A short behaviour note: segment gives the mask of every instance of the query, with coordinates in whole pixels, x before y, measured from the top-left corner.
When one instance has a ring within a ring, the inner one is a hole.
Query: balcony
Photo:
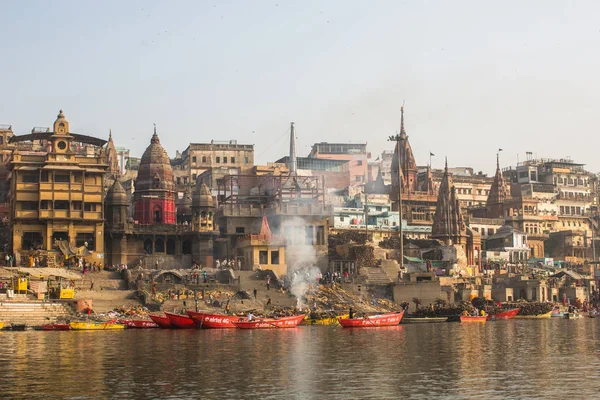
[[[69,183],[54,183],[54,187],[53,190],[56,191],[67,191],[71,188],[70,187]]]
[[[37,219],[38,217],[38,211],[36,210],[17,210],[16,213],[16,218],[31,219]]]
[[[83,216],[84,220],[98,220],[102,219],[102,212],[96,212],[88,211],[84,211]]]

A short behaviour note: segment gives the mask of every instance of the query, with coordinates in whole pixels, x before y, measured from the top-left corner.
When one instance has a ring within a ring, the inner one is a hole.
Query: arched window
[[[167,243],[166,251],[168,255],[174,255],[175,253],[175,242],[173,239],[169,239],[168,238]]]
[[[162,208],[158,205],[157,204],[154,208],[154,222],[157,223],[162,223]]]
[[[157,238],[155,241],[155,252],[158,253],[164,253],[165,249],[165,243],[163,239],[161,238]]]
[[[202,211],[201,214],[201,219],[205,219],[206,217],[206,211]]]
[[[188,240],[186,240],[182,242],[182,254],[186,255],[191,254],[191,242]]]
[[[152,240],[148,238],[149,239],[145,239],[144,244],[144,249],[147,254],[152,254],[153,252],[153,245]]]

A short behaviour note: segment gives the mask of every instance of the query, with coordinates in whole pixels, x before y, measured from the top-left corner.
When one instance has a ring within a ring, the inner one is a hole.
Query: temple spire
[[[404,121],[404,108],[402,105],[401,110],[401,120],[400,135],[402,138],[406,138],[407,135],[405,130]]]
[[[448,164],[447,155],[445,158],[445,172],[447,175],[448,171]]]

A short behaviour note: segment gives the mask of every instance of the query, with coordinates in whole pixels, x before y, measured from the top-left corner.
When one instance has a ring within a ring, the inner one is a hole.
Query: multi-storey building
[[[368,162],[369,155],[367,152],[367,144],[339,143],[333,143],[321,142],[313,145],[308,158],[347,161],[350,174],[350,180],[352,185],[362,185],[367,182]]]
[[[51,251],[57,248],[57,240],[70,248],[85,246],[101,261],[104,251],[104,201],[103,190],[104,174],[107,167],[103,147],[105,140],[69,132],[69,123],[61,110],[55,122],[53,131],[35,132],[31,134],[11,137],[10,143],[33,142],[48,142],[48,151],[22,151],[17,147],[13,152],[10,164],[10,195],[13,221],[12,250],[19,257],[31,250]],[[79,143],[95,150],[92,154],[78,155],[73,150]]]

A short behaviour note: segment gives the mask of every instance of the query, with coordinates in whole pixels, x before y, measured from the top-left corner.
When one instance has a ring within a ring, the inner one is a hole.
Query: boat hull
[[[165,314],[168,318],[170,322],[172,327],[180,329],[196,329],[198,326],[195,321],[190,318],[189,316],[185,315],[176,314],[165,312]]]
[[[515,319],[540,319],[551,318],[551,313],[553,312],[548,312],[548,313],[537,315],[518,315],[513,318]]]
[[[400,312],[383,314],[361,318],[339,318],[339,322],[342,327],[349,328],[378,327],[391,326],[399,325],[401,323],[404,313],[404,311]]]
[[[198,326],[202,328],[211,329],[237,328],[232,322],[243,320],[242,317],[222,314],[218,314],[202,312],[185,311],[188,315],[196,324]]]
[[[489,320],[503,320],[512,319],[517,316],[518,313],[520,309],[518,308],[514,308],[516,309],[511,309],[504,312],[499,313],[487,316],[488,321]]]
[[[149,316],[153,322],[157,324],[159,328],[168,329],[172,328],[171,323],[168,317],[159,315],[154,315],[150,314]]]
[[[47,325],[42,325],[42,330],[47,331],[66,331],[71,330],[71,326],[68,324],[45,324]]]
[[[155,321],[141,320],[120,320],[116,322],[123,324],[124,325],[129,329],[146,329],[159,328],[159,325],[154,322]]]
[[[106,323],[84,322],[72,322],[69,324],[72,330],[118,330],[125,329],[125,325],[120,324],[116,323]]]
[[[413,324],[432,323],[448,322],[448,317],[426,317],[422,318],[418,317],[408,318],[408,317],[402,319],[402,323],[405,324]]]
[[[300,325],[313,325],[330,326],[334,326],[339,325],[339,318],[347,318],[350,316],[347,314],[335,317],[322,318],[316,319],[308,319],[306,318],[301,321]]]
[[[263,329],[286,328],[293,328],[297,327],[305,316],[306,315],[298,315],[300,316],[285,317],[277,319],[273,318],[268,318],[251,321],[238,321],[232,323],[239,329]]]
[[[461,316],[460,319],[461,323],[484,323],[487,321],[487,317],[485,316]]]

